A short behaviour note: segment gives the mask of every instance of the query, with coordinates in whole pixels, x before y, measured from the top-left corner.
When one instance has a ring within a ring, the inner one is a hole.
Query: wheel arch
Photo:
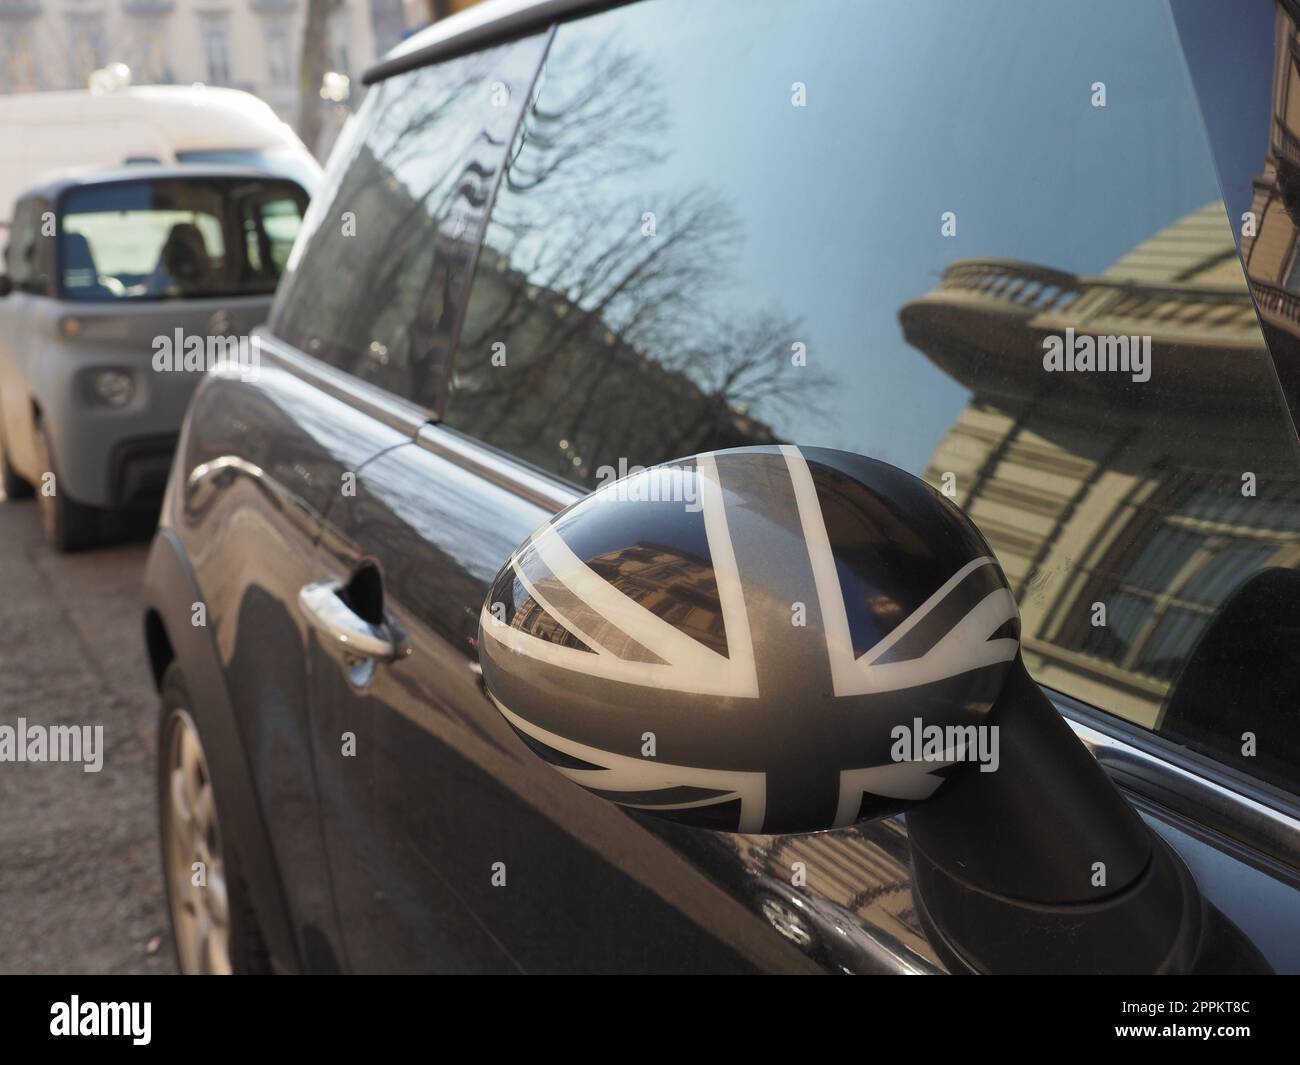
[[[155,536],[146,568],[144,586],[144,642],[156,688],[160,686],[165,669],[174,661],[181,662],[193,706],[189,708],[202,737],[213,779],[224,810],[223,835],[236,846],[263,936],[279,969],[301,972],[302,965],[292,916],[217,653],[207,627],[191,624],[192,606],[203,600],[177,536],[164,527]]]

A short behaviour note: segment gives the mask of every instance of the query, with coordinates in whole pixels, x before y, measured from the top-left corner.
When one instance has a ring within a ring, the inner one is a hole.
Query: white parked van
[[[119,167],[136,162],[170,165],[191,162],[252,167],[289,178],[308,190],[314,189],[321,171],[317,163],[293,131],[263,100],[236,89],[196,86],[138,86],[97,93],[90,90],[0,95],[0,227],[8,226],[18,192],[63,173]]]
[[[17,200],[0,281],[0,488],[8,499],[29,496],[49,478],[56,490],[35,492],[47,539],[62,551],[95,544],[105,512],[155,507],[166,479],[183,414],[204,370],[224,367],[255,375],[258,358],[248,339],[254,327],[265,319],[308,203],[309,191],[296,181],[248,167],[140,164],[57,180],[25,191]]]

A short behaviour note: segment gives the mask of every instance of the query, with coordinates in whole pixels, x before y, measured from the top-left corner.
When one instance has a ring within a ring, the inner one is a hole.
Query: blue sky
[[[1253,196],[1252,181],[1261,171],[1269,141],[1276,9],[1269,0],[1253,0],[1249,3],[1225,3],[1221,0],[1174,0],[1171,6],[1188,66],[1197,91],[1207,133],[1229,213],[1235,224],[1250,206]]]

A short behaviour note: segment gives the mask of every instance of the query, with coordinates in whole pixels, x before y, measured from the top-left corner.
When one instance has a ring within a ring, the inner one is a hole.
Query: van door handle
[[[407,636],[397,624],[386,616],[382,624],[376,625],[359,616],[341,597],[346,582],[338,578],[308,584],[301,589],[298,599],[300,608],[308,622],[330,644],[356,657],[395,661],[410,654],[410,645]]]

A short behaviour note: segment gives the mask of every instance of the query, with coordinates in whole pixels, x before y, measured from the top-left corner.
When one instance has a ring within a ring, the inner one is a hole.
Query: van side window
[[[353,132],[332,153],[324,187],[314,200],[268,321],[272,333],[296,347],[362,379],[433,409],[440,406],[453,339],[459,326],[487,207],[545,45],[545,35],[539,35],[395,77],[373,87],[355,121]]]
[[[16,291],[24,291],[24,284],[30,275],[30,266],[25,250],[30,245],[31,213],[31,201],[19,201],[14,208],[5,253],[5,271],[9,276]]]
[[[54,239],[52,235],[43,235],[42,226],[43,216],[52,209],[47,200],[29,199],[19,203],[14,210],[6,253],[6,271],[12,280],[15,290],[37,295],[49,295]]]

